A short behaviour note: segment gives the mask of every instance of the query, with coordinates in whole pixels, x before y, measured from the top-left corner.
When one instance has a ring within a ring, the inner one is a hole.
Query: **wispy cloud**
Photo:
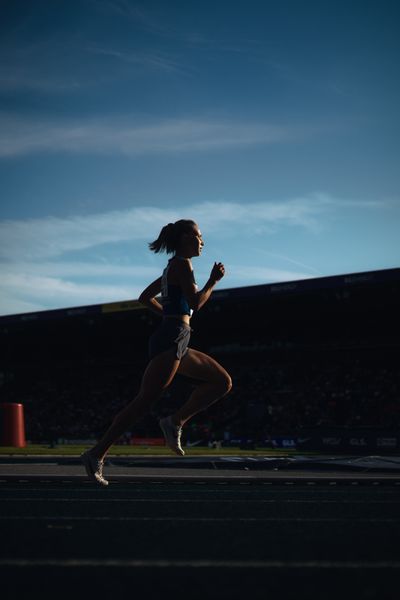
[[[137,298],[144,287],[143,280],[148,282],[159,277],[159,270],[156,266],[140,265],[123,265],[112,262],[101,264],[94,262],[77,261],[73,262],[56,261],[52,262],[40,261],[32,262],[22,261],[11,264],[7,263],[0,263],[1,284],[0,307],[0,314],[11,314],[19,312],[27,312],[62,307],[93,304]]]
[[[25,69],[18,67],[11,68],[0,67],[0,92],[26,92],[49,93],[55,93],[59,94],[67,92],[73,92],[79,90],[83,87],[84,83],[80,80],[63,75],[61,78],[59,74],[53,74],[46,76],[32,73],[32,69]]]
[[[40,38],[27,40],[25,36],[21,38],[17,36],[5,44],[0,46],[0,93],[13,93],[56,94],[62,94],[80,91],[90,85],[98,83],[98,78],[93,75],[93,60],[90,65],[85,59],[87,53],[80,42],[64,36],[45,35]]]
[[[50,309],[47,299],[43,298],[45,302],[41,303],[31,301],[26,298],[20,298],[19,295],[11,290],[7,290],[4,288],[0,296],[0,315],[3,316],[11,314],[27,313]]]
[[[40,63],[44,62],[38,57],[33,64],[28,64],[28,60],[20,61],[18,65],[12,57],[8,64],[0,64],[0,94],[17,93],[31,93],[39,95],[48,95],[76,94],[89,88],[100,89],[104,86],[116,85],[121,89],[134,84],[135,77],[145,74],[153,76],[158,73],[168,75],[174,74],[186,77],[193,73],[193,67],[188,67],[181,61],[162,51],[133,51],[95,46],[79,49],[75,47],[67,48],[54,48],[50,42],[47,48],[40,48],[43,53],[59,55],[59,60],[63,62],[65,54],[74,52],[80,63],[80,68],[73,70],[69,64],[62,69]],[[114,60],[111,64],[103,65],[106,58]],[[54,127],[55,123],[49,124]]]
[[[102,12],[102,13],[110,16],[114,16],[128,20],[132,23],[139,25],[144,29],[152,33],[158,33],[168,31],[168,28],[148,10],[146,10],[141,6],[136,3],[129,2],[129,0],[85,0],[92,6],[94,10]]]
[[[219,121],[208,119],[174,119],[160,121],[155,123],[143,124],[128,118],[121,118],[97,120],[81,120],[54,122],[48,120],[17,118],[11,115],[1,114],[0,119],[0,157],[9,157],[42,152],[61,152],[128,155],[135,156],[158,153],[162,154],[186,152],[197,152],[241,148],[248,146],[279,143],[300,138],[305,132],[294,126],[281,126],[255,122]]]
[[[128,286],[108,284],[104,285],[91,283],[78,283],[55,277],[38,276],[25,273],[17,273],[13,274],[2,274],[2,285],[6,294],[0,302],[0,309],[5,314],[17,312],[14,306],[18,303],[27,306],[33,306],[43,308],[50,308],[67,307],[73,305],[93,304],[104,302],[110,302],[114,300],[134,298],[135,289]]]
[[[311,271],[317,275],[323,276],[323,273],[321,271],[310,265],[304,264],[304,263],[287,256],[277,253],[273,252],[265,251],[259,248],[256,251],[257,254],[267,257],[280,260],[280,261],[287,262],[303,269],[306,269],[306,273],[307,272]]]
[[[50,262],[42,261],[38,262],[28,261],[22,261],[11,263],[1,262],[1,268],[2,274],[10,278],[13,274],[18,273],[35,276],[68,278],[91,280],[92,279],[100,280],[106,278],[109,280],[116,279],[120,279],[130,280],[134,278],[149,278],[159,276],[159,269],[155,266],[128,264],[122,264],[118,261],[92,262],[82,260],[78,261],[64,261],[57,261]]]
[[[296,226],[310,230],[317,228],[319,215],[331,207],[333,200],[323,194],[279,202],[263,202],[242,204],[230,202],[206,202],[180,208],[138,207],[130,209],[90,215],[65,218],[49,217],[38,219],[14,220],[0,222],[0,260],[33,260],[60,256],[67,252],[83,250],[106,244],[138,240],[152,240],[157,232],[165,223],[183,218],[195,218],[208,233],[216,233],[229,236],[230,231],[236,234],[238,226],[242,232],[261,233],[270,227],[287,226]]]
[[[148,241],[152,241],[165,223],[182,218],[195,219],[201,227],[206,240],[206,254],[209,246],[214,254],[222,242],[225,247],[224,256],[229,267],[229,280],[226,287],[231,287],[270,282],[298,280],[316,276],[317,269],[292,257],[266,252],[268,258],[252,255],[251,264],[243,264],[237,251],[239,244],[250,245],[257,235],[262,237],[266,230],[289,235],[294,227],[301,232],[322,238],[321,234],[335,216],[335,211],[343,212],[346,202],[323,194],[314,194],[307,197],[280,201],[242,204],[230,202],[210,202],[178,208],[141,207],[92,215],[63,218],[52,217],[0,222],[0,279],[1,291],[0,312],[4,314],[22,311],[123,300],[137,297],[148,282],[159,276],[160,266],[152,256],[146,264],[134,264],[135,248],[140,252]],[[356,203],[349,201],[348,205],[353,212],[356,205],[361,210],[380,210],[383,205],[369,201]],[[195,271],[201,281],[208,276],[206,261]],[[281,268],[282,260],[298,268]]]
[[[152,52],[131,52],[118,50],[111,48],[103,48],[96,46],[88,48],[90,53],[98,55],[109,57],[126,64],[136,67],[142,67],[146,69],[154,69],[166,72],[167,73],[176,73],[183,74],[185,71],[184,67],[177,60],[170,57],[165,54]]]
[[[143,4],[141,7],[126,0],[86,0],[92,4],[94,9],[109,16],[127,20],[134,26],[155,38],[163,39],[169,43],[174,42],[190,47],[197,47],[203,50],[212,50],[215,55],[218,51],[231,52],[247,52],[254,47],[265,43],[264,39],[256,40],[246,37],[236,36],[235,43],[229,42],[229,33],[221,34],[211,37],[205,33],[204,29],[201,25],[197,26],[195,22],[180,28],[175,19],[169,18],[169,12],[165,13],[162,8]]]
[[[153,208],[136,208],[125,211],[116,211],[86,216],[75,216],[63,219],[52,217],[14,221],[4,221],[0,223],[0,258],[34,260],[59,256],[70,251],[79,251],[105,244],[109,244],[138,239],[144,239],[154,236],[155,230],[163,224],[166,218],[177,216],[177,211]]]
[[[180,30],[167,21],[174,22],[173,19],[168,19],[170,12],[167,8],[167,19],[165,12],[162,7],[150,6],[149,3],[140,5],[126,0],[85,0],[92,5],[93,9],[111,17],[122,19],[129,22],[132,26],[153,36],[169,39],[180,39],[183,35]]]
[[[230,264],[230,270],[232,275],[239,285],[253,285],[258,283],[292,281],[313,278],[317,276],[306,271],[298,271],[272,268],[247,265]]]

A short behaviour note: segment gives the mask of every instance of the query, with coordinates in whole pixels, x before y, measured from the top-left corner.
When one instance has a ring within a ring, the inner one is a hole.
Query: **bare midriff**
[[[178,320],[185,323],[189,325],[190,321],[190,316],[186,314],[182,315],[164,315],[163,318],[166,319],[173,319]]]

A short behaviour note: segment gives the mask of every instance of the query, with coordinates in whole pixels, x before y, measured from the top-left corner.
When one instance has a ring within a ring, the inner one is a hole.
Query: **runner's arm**
[[[220,263],[215,263],[208,280],[203,288],[199,292],[195,281],[193,272],[189,260],[185,261],[181,261],[177,270],[177,274],[181,287],[190,307],[195,311],[200,310],[208,300],[217,281],[223,277],[224,269],[223,265]]]
[[[149,309],[153,312],[162,317],[163,311],[162,306],[155,297],[161,292],[161,277],[152,282],[140,295],[138,301]]]

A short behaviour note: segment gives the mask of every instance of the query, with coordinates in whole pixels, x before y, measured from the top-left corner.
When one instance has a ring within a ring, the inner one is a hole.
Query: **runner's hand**
[[[215,282],[220,281],[218,280],[222,279],[225,274],[225,269],[223,264],[221,263],[214,263],[214,265],[211,272],[210,279]]]

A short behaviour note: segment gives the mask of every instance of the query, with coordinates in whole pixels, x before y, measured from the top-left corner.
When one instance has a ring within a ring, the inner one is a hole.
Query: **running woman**
[[[232,387],[231,377],[219,363],[206,354],[188,347],[191,332],[190,320],[193,313],[201,309],[210,297],[215,285],[226,274],[223,263],[214,263],[210,276],[204,287],[199,291],[195,281],[191,259],[201,255],[204,242],[198,226],[193,220],[180,220],[163,227],[157,239],[149,245],[151,251],[173,254],[161,276],[150,284],[139,297],[139,301],[162,318],[161,325],[149,339],[149,355],[150,361],[143,375],[139,393],[128,405],[117,414],[108,430],[95,446],[81,455],[81,459],[90,478],[102,485],[109,485],[103,474],[103,466],[104,458],[112,444],[137,421],[147,413],[171,383],[177,373],[194,379],[199,382],[185,404],[173,414],[160,420],[159,424],[165,438],[166,445],[178,455],[185,456],[181,444],[182,427],[195,415],[226,395]],[[161,292],[161,305],[155,297]]]

